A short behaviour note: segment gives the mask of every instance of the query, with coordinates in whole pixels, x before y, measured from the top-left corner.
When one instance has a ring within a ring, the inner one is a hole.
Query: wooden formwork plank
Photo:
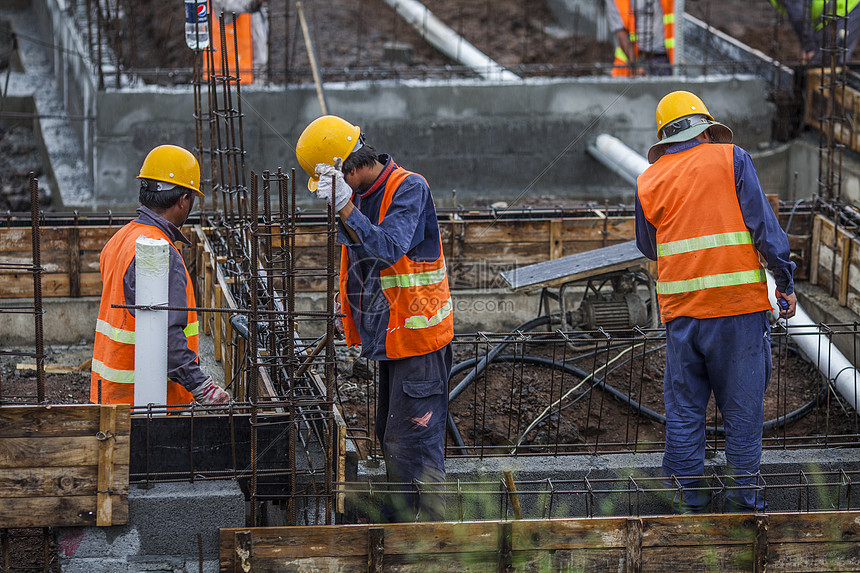
[[[765,571],[856,571],[860,562],[860,511],[755,515],[741,514],[631,518],[590,518],[493,522],[384,524],[371,526],[351,525],[275,528],[221,529],[221,570],[235,571],[236,531],[246,535],[244,546],[255,571],[299,570],[324,563],[330,571],[357,571],[378,570],[423,573],[432,562],[434,571],[474,571],[497,570],[501,565],[517,570],[588,571]]]
[[[0,407],[0,498],[0,527],[38,527],[80,525],[109,525],[127,522],[130,417],[128,405],[70,405],[66,406],[16,406]]]
[[[12,498],[4,500],[0,507],[0,528],[50,527],[71,526],[96,526],[96,511],[97,494],[71,496],[27,498]],[[128,523],[128,504],[127,495],[115,496],[112,520],[115,525]]]
[[[51,497],[87,495],[95,491],[98,486],[98,468],[94,465],[83,466],[14,468],[9,470],[0,469],[0,498],[6,499],[13,498]],[[115,463],[118,472],[128,472],[128,468]]]
[[[515,522],[512,533],[512,547],[514,551],[539,550],[553,551],[559,549],[585,548],[599,546],[605,548],[625,548],[626,518],[604,518],[550,521],[542,520],[524,520]]]
[[[813,285],[818,285],[819,279],[819,267],[822,224],[827,220],[820,214],[815,217],[813,222],[812,239],[812,243],[810,256],[809,273],[809,282]]]
[[[97,526],[106,526],[111,525],[112,515],[113,488],[115,477],[114,457],[116,450],[116,442],[117,438],[116,431],[117,422],[116,417],[116,409],[108,405],[102,405],[100,409],[100,423],[98,437],[98,464],[96,522]]]

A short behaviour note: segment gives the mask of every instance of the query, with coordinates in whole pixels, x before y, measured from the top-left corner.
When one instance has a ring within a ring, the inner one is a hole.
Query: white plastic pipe
[[[134,406],[143,406],[151,404],[163,405],[167,403],[167,345],[168,311],[137,309],[135,313],[135,367]],[[135,305],[168,305],[169,243],[164,239],[151,239],[142,235],[136,240],[135,271]]]
[[[387,4],[431,44],[449,57],[469,67],[485,79],[495,81],[516,81],[520,78],[497,63],[472,45],[441,21],[418,0],[385,0]]]
[[[599,134],[595,140],[594,144],[588,147],[588,151],[603,164],[635,186],[637,178],[649,165],[646,159],[630,148],[617,138],[608,134]]]
[[[816,365],[818,369],[855,410],[860,410],[857,391],[858,379],[857,370],[841,352],[816,325],[798,303],[795,316],[786,321],[787,331],[804,356],[812,363]],[[778,317],[778,307],[775,295],[775,282],[772,275],[768,270],[767,275],[767,288],[774,318]]]
[[[855,410],[859,410],[857,386],[859,381],[857,370],[841,352],[820,330],[798,302],[795,316],[787,321],[788,332],[805,357],[817,366],[819,370]],[[637,154],[617,139],[607,134],[601,134],[595,142],[595,146],[604,157],[616,165],[618,169],[630,174],[635,180],[649,165],[645,158]],[[767,274],[767,288],[773,316],[778,319],[779,312],[775,294],[776,284],[769,270]]]

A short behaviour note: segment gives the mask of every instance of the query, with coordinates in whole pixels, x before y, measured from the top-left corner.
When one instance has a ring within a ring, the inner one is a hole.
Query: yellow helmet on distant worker
[[[689,140],[710,129],[711,138],[716,143],[731,143],[733,136],[732,132],[727,126],[715,121],[702,100],[693,93],[685,91],[676,91],[668,94],[661,99],[656,108],[657,137],[659,141],[650,148],[648,154],[648,163],[654,163],[665,152],[665,148],[670,144]]]
[[[360,128],[336,116],[326,115],[316,119],[307,126],[300,136],[296,145],[296,156],[301,166],[310,177],[307,188],[312,191],[316,190],[319,178],[315,173],[315,166],[320,163],[334,165],[336,159],[345,160],[352,152],[361,147],[359,143],[361,134]]]
[[[196,157],[189,151],[181,147],[173,145],[163,145],[153,148],[146,157],[139,172],[138,179],[147,179],[181,186],[193,191],[202,198],[204,194],[200,189],[200,169]]]

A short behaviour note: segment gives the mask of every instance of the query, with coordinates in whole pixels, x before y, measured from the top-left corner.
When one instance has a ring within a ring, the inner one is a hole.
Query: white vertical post
[[[688,75],[686,71],[679,64],[685,64],[685,37],[684,33],[685,27],[685,0],[675,0],[675,64],[673,67],[673,74],[677,76],[680,75]]]
[[[135,314],[135,367],[134,406],[142,406],[167,403],[167,343],[168,311],[136,309]],[[151,306],[168,304],[169,250],[169,243],[164,239],[151,239],[142,235],[136,240],[135,275],[135,304]]]

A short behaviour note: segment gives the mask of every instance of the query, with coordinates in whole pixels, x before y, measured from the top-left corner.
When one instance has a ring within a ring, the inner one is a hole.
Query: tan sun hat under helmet
[[[657,137],[659,141],[650,147],[648,154],[648,161],[652,164],[658,160],[664,153],[667,146],[671,144],[690,140],[709,129],[712,140],[716,143],[731,143],[733,136],[731,129],[724,125],[714,120],[704,103],[698,96],[686,91],[676,91],[663,96],[656,109]]]

